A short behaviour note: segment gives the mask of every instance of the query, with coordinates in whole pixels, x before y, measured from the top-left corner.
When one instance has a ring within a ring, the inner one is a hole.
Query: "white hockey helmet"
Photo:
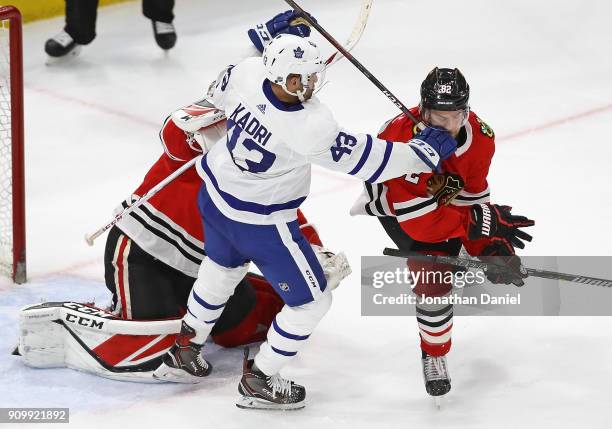
[[[317,45],[305,38],[290,34],[279,34],[266,46],[263,52],[263,62],[267,72],[268,78],[270,81],[281,86],[288,94],[296,96],[302,101],[305,101],[304,92],[308,89],[309,83],[309,78],[312,74],[321,73],[325,70],[325,65],[322,59]],[[286,86],[286,78],[292,74],[300,75],[304,90],[293,93],[288,90]],[[320,81],[324,80],[321,76]]]

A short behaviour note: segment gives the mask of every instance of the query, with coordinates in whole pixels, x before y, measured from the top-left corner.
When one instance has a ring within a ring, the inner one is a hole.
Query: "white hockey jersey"
[[[212,99],[216,107],[225,111],[227,118],[227,135],[196,163],[198,172],[205,181],[210,198],[224,215],[237,221],[254,224],[270,224],[295,220],[297,209],[309,193],[312,163],[349,174],[371,183],[383,181],[409,173],[418,173],[432,171],[416,154],[409,144],[387,142],[367,134],[356,134],[340,127],[329,109],[315,97],[304,103],[289,105],[282,102],[274,95],[261,58],[248,58],[237,65],[228,67],[215,83],[211,91]]]

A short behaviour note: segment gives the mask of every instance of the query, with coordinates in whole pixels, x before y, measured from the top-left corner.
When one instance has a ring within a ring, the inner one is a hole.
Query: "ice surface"
[[[612,378],[610,318],[456,318],[449,364],[454,385],[441,411],[436,410],[423,389],[416,323],[411,317],[360,317],[359,256],[379,254],[390,243],[375,220],[365,217],[351,218],[347,212],[361,187],[359,181],[315,168],[311,195],[302,208],[317,225],[327,246],[347,253],[355,272],[335,293],[335,304],[301,354],[285,372],[307,386],[309,404],[303,411],[288,413],[250,412],[235,408],[241,351],[206,348],[216,371],[200,386],[142,385],[105,380],[70,370],[32,370],[10,354],[17,337],[17,308],[43,300],[75,299],[104,303],[108,298],[103,282],[103,238],[90,249],[81,237],[106,222],[113,207],[133,190],[162,150],[156,132],[169,112],[200,97],[221,68],[242,55],[248,45],[245,29],[287,8],[282,1],[216,1],[180,0],[175,8],[178,44],[166,57],[154,43],[150,23],[141,15],[139,3],[123,4],[99,10],[97,39],[72,63],[45,66],[44,41],[63,27],[60,17],[25,26],[26,167],[28,266],[30,284],[14,287],[0,279],[0,406],[70,406],[73,427],[175,427],[232,428],[276,426],[296,428],[331,427],[609,427],[611,415],[608,396]],[[612,207],[610,127],[612,116],[611,2],[592,0],[577,2],[549,0],[494,2],[484,0],[427,2],[376,0],[365,34],[353,53],[409,107],[417,103],[420,82],[434,65],[459,67],[470,81],[472,107],[497,133],[497,150],[489,180],[494,199],[536,219],[534,238],[524,255],[611,255],[610,225]],[[397,114],[396,108],[346,60],[327,72],[331,82],[320,95],[347,129],[374,133],[385,120]],[[303,3],[331,33],[342,39],[349,34],[359,8],[358,0],[310,1]],[[332,48],[321,41],[324,52]]]

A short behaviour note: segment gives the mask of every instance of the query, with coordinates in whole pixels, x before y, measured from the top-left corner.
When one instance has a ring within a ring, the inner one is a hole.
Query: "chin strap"
[[[305,97],[304,96],[305,89],[308,87],[308,76],[305,76],[301,75],[301,82],[304,89],[304,90],[299,90],[294,93],[288,90],[284,81],[280,84],[283,89],[287,94],[298,97],[301,103],[302,102],[306,101]]]
[[[288,90],[284,83],[281,86],[286,93],[293,96],[298,98],[302,103],[307,100],[304,97],[304,91],[298,91],[292,92]]]
[[[284,82],[283,84],[282,82],[281,86],[286,93],[290,95],[298,97],[298,100],[299,98],[300,102],[304,102],[305,100],[303,91],[297,91],[294,93],[290,92],[287,88]]]

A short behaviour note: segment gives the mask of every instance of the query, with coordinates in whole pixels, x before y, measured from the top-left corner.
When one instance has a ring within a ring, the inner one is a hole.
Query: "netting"
[[[10,65],[9,21],[4,19],[0,23],[0,275],[12,277],[13,271],[13,252],[12,187],[12,157],[11,112]]]

